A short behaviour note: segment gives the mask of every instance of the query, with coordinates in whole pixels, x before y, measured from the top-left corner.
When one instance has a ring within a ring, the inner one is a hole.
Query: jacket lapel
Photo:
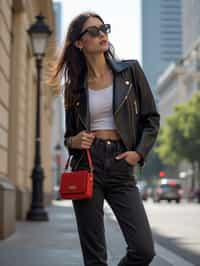
[[[122,106],[124,102],[126,99],[128,92],[129,84],[130,86],[131,82],[120,74],[118,73],[115,78],[115,84],[114,89],[113,102],[114,100],[113,107],[113,114],[115,117]]]
[[[123,61],[118,61],[114,59],[109,59],[108,57],[107,62],[112,70],[114,75],[113,90],[113,112],[114,118],[117,114],[117,113],[122,106],[124,101],[126,98],[128,91],[128,89],[131,84],[130,76],[128,74],[127,77],[125,73],[123,70],[127,69],[130,65],[127,62]]]
[[[84,81],[81,85],[80,90],[81,92],[79,100],[76,103],[76,109],[80,119],[82,123],[86,130],[90,131],[90,123],[89,106],[89,98],[87,86],[87,79],[86,77]]]

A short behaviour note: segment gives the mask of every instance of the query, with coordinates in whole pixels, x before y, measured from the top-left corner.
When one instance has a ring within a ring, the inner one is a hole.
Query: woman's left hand
[[[120,159],[124,159],[131,165],[135,165],[141,158],[141,156],[139,155],[140,154],[134,151],[127,151],[125,152],[124,152],[120,154],[118,154],[115,158],[119,160]]]

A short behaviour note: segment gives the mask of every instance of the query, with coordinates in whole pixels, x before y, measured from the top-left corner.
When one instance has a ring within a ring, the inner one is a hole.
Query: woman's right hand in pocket
[[[93,141],[95,137],[95,134],[92,132],[90,132],[90,133],[84,130],[80,132],[75,136],[73,138],[73,147],[79,149],[88,149],[90,148]]]

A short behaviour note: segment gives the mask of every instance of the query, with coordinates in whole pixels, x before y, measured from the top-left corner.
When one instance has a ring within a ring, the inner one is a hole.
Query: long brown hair
[[[73,44],[77,39],[82,29],[84,24],[89,17],[94,17],[99,19],[103,23],[104,23],[103,19],[97,14],[93,12],[84,12],[75,17],[70,24],[67,33],[65,42],[64,47],[56,65],[55,70],[53,76],[53,80],[59,77],[60,81],[64,78],[64,96],[65,108],[67,108],[74,105],[75,102],[81,93],[79,83],[84,76],[87,70],[86,60],[84,55],[82,51]],[[104,54],[107,59],[109,57],[114,58],[114,49],[111,43],[109,48]]]

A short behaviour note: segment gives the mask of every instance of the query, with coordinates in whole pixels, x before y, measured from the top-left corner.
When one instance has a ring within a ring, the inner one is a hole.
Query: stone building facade
[[[0,3],[0,239],[4,239],[14,232],[17,219],[21,220],[25,219],[30,203],[32,186],[31,175],[34,160],[35,134],[36,98],[36,73],[35,60],[32,54],[31,45],[27,30],[31,24],[35,21],[35,16],[40,13],[46,17],[46,22],[53,31],[54,29],[54,20],[53,5],[51,0],[33,0],[1,0]],[[45,205],[49,204],[52,197],[52,176],[51,165],[52,161],[50,152],[51,146],[52,111],[53,93],[51,89],[43,83],[40,96],[41,102],[41,158],[45,176],[44,183]],[[50,59],[54,54],[56,46],[54,31],[49,40],[44,66],[46,66],[46,60]]]
[[[166,70],[162,74],[159,78],[157,84],[157,89],[160,101],[159,102],[159,107],[161,115],[161,124],[164,124],[166,116],[173,114],[175,105],[186,103],[192,96],[196,91],[200,89],[200,39],[198,39],[193,45],[186,55],[179,60],[174,63],[170,64]]]
[[[196,0],[189,0],[191,1],[186,0],[182,0],[182,18],[183,38],[183,55],[185,55],[187,54],[189,50],[191,50],[193,44],[196,42],[200,35],[200,1]]]

